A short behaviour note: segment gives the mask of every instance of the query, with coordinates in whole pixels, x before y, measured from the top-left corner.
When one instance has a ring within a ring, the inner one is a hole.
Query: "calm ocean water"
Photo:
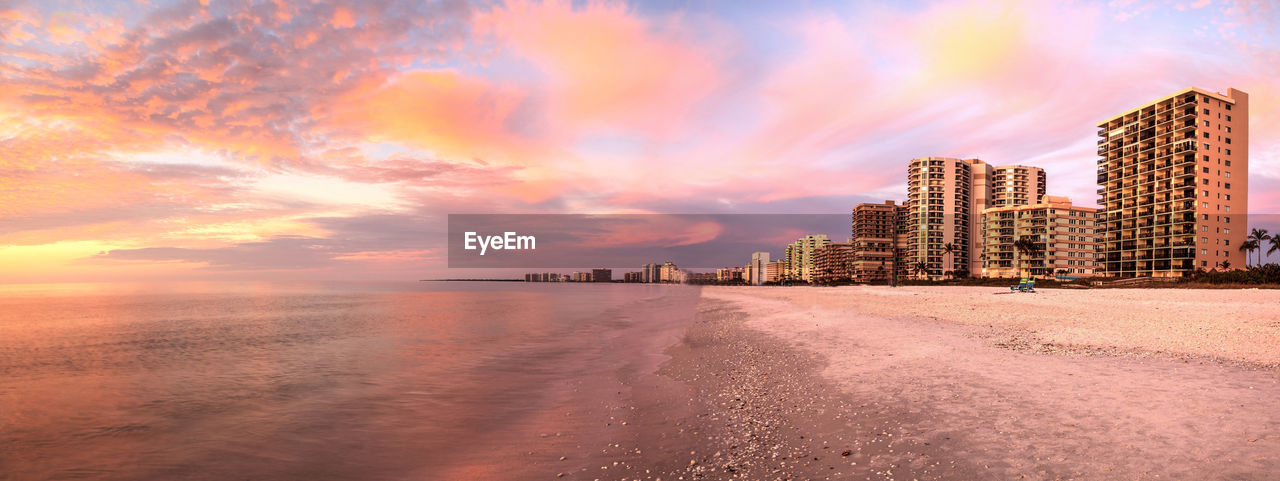
[[[519,470],[520,459],[492,454],[520,451],[549,431],[569,433],[593,421],[548,414],[582,402],[589,387],[618,384],[618,373],[653,369],[662,359],[659,347],[674,341],[690,319],[698,289],[672,286],[491,283],[404,283],[371,285],[297,284],[206,284],[39,287],[0,287],[0,479],[519,479],[536,473]]]

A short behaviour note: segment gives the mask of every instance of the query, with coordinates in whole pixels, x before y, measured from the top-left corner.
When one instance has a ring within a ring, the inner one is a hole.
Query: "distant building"
[[[641,270],[641,282],[646,283],[656,283],[661,281],[661,265],[657,264],[645,264]]]
[[[641,277],[642,279],[641,272],[628,272],[624,274],[624,283],[638,283],[642,282]]]
[[[1058,274],[1074,277],[1090,277],[1100,274],[1097,258],[1101,237],[1097,224],[1097,210],[1093,208],[1073,206],[1067,197],[1045,196],[1042,203],[991,208],[983,210],[984,242],[984,266],[980,275],[987,277],[1020,277],[1028,275],[1046,277]],[[1030,249],[1019,249],[1016,243],[1020,240],[1030,241]]]
[[[698,273],[688,272],[683,274],[682,283],[705,285],[716,284],[717,282],[717,273]]]
[[[597,269],[592,269],[590,282],[612,282],[612,278],[611,269],[599,268],[595,268]]]
[[[766,281],[764,275],[765,271],[765,267],[770,261],[770,252],[756,252],[752,254],[751,261],[747,267],[746,278],[746,282],[751,285],[760,285]]]
[[[660,268],[660,273],[659,282],[668,283],[678,283],[682,281],[682,276],[680,270],[674,263],[667,261]]]
[[[727,267],[718,269],[717,268],[716,277],[716,281],[719,283],[734,283],[743,281],[743,268],[739,267]]]
[[[779,282],[785,273],[787,268],[784,260],[771,261],[765,265],[764,275],[762,279],[763,283]]]
[[[813,255],[817,249],[831,243],[825,234],[811,234],[800,238],[785,248],[786,271],[783,276],[791,280],[802,280],[809,283],[812,279],[812,273],[814,260]]]
[[[853,244],[851,240],[843,243],[833,242],[818,248],[814,253],[814,264],[812,272],[812,282],[819,284],[826,284],[851,281],[852,277],[853,253]]]

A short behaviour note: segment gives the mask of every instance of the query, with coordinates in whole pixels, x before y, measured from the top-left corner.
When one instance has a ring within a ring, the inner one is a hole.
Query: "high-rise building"
[[[882,203],[862,203],[854,207],[852,215],[852,240],[853,246],[851,276],[855,282],[882,282],[889,278],[896,263],[900,275],[907,274],[907,265],[903,260],[906,243],[906,205],[895,205],[894,201],[889,200]]]
[[[591,276],[591,282],[612,282],[611,269],[600,268],[592,269]]]
[[[910,231],[907,241],[906,265],[911,272],[921,274],[917,266],[924,266],[931,277],[958,270],[966,270],[972,257],[973,238],[970,219],[971,213],[981,211],[976,209],[974,191],[985,193],[987,177],[991,166],[977,159],[960,159],[937,157],[925,157],[911,160],[908,170],[908,196],[907,205]],[[982,185],[978,190],[974,188],[975,181],[980,181]],[[979,203],[985,206],[985,194]],[[951,252],[947,252],[946,245],[952,246]],[[975,177],[975,166],[979,172],[979,177]]]
[[[1039,203],[1046,192],[1046,175],[1043,169],[1036,167],[1015,165],[994,167],[991,172],[988,184],[990,191],[989,201],[987,207],[999,207],[1011,205],[1025,205]]]
[[[1041,203],[988,208],[983,211],[983,268],[980,274],[985,277],[1009,277],[1062,275],[1072,277],[1090,277],[1100,274],[1097,259],[1101,237],[1097,225],[1097,209],[1072,205],[1067,197],[1044,196]],[[1019,248],[1019,240],[1030,242],[1027,246]]]
[[[770,261],[770,252],[756,252],[752,254],[751,261],[747,268],[747,283],[751,285],[760,285],[767,281],[764,279],[765,267]]]
[[[1022,205],[1039,201],[1045,190],[1046,179],[1041,169],[1023,166],[993,166],[979,159],[960,159],[940,157],[924,157],[911,160],[908,167],[908,225],[906,266],[910,272],[919,272],[916,266],[924,264],[930,277],[952,273],[978,273],[982,266],[982,225],[978,216],[997,199],[1003,205]]]
[[[851,239],[849,242],[830,242],[815,250],[813,256],[814,262],[811,281],[820,284],[825,284],[850,281],[852,277],[853,249],[853,244]]]
[[[784,274],[788,279],[795,281],[803,280],[811,283],[814,263],[813,253],[819,248],[831,242],[825,234],[811,234],[800,238],[787,246],[785,252],[786,270]]]
[[[1098,178],[1101,210],[1100,221],[1104,230],[1103,263],[1108,276],[1179,277],[1195,269],[1245,265],[1245,257],[1238,247],[1245,241],[1248,206],[1248,94],[1233,88],[1222,94],[1191,87],[1098,123]]]

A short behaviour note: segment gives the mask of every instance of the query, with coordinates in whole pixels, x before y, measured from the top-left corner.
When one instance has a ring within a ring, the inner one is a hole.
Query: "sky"
[[[447,214],[846,213],[855,203],[905,199],[906,162],[920,156],[978,157],[991,163],[1036,165],[1048,170],[1048,193],[1095,205],[1096,123],[1191,85],[1220,93],[1234,87],[1251,94],[1250,214],[1280,214],[1280,5],[1273,2],[1172,1],[746,2],[723,1],[593,2],[411,2],[173,1],[113,2],[0,0],[0,283],[208,279],[410,279],[449,276],[445,238]]]

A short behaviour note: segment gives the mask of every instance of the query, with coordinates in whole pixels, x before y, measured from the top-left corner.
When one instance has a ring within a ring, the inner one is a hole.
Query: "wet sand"
[[[991,296],[989,288],[912,288],[704,288],[695,316],[656,372],[635,371],[618,376],[618,389],[592,398],[592,408],[574,413],[602,421],[600,436],[571,443],[540,443],[528,456],[524,475],[499,478],[679,480],[718,479],[1001,480],[1185,479],[1270,480],[1280,471],[1280,370],[1275,369],[1277,332],[1273,292],[1237,291],[1173,301],[1188,290],[1064,291],[1040,297],[1024,295]],[[1135,304],[1173,309],[1183,314],[1162,328],[1157,317],[1133,314]],[[1105,320],[1072,317],[1093,314]]]

